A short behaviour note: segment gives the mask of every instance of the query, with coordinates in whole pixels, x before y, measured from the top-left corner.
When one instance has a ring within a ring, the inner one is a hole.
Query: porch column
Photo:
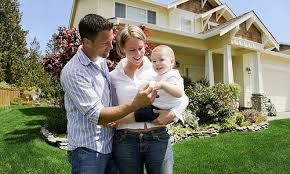
[[[232,83],[234,82],[233,77],[233,73],[232,60],[231,49],[231,45],[225,45],[224,49],[223,60],[223,67],[224,71],[223,75],[224,79],[224,83]]]
[[[254,89],[253,93],[256,94],[262,94],[264,93],[263,84],[262,72],[261,61],[261,54],[260,52],[256,52],[255,54],[254,61]]]
[[[205,55],[205,76],[206,78],[209,82],[210,86],[214,86],[214,79],[213,64],[212,55],[212,51],[208,50]]]

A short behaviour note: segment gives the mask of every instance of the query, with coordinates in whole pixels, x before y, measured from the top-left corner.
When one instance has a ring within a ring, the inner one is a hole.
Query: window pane
[[[147,21],[147,17],[146,10],[143,9],[130,6],[127,6],[127,18],[135,21],[146,23]]]
[[[117,3],[115,3],[115,17],[125,18],[125,13],[126,15],[125,8],[125,4]]]
[[[148,23],[155,24],[156,24],[156,12],[148,10],[147,13],[148,19]]]
[[[182,18],[181,21],[181,29],[182,31],[191,32],[191,20]]]

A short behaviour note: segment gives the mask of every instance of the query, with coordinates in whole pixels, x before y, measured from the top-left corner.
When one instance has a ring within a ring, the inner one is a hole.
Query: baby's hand
[[[157,90],[162,89],[162,82],[156,82],[154,86],[154,89]]]

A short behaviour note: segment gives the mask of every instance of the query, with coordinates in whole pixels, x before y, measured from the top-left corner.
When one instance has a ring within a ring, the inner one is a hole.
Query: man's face
[[[105,58],[107,58],[109,56],[110,50],[114,47],[112,46],[113,34],[113,30],[106,30],[98,33],[96,39],[93,41],[88,41],[90,42],[89,47],[91,51],[93,56],[95,57],[99,56]]]

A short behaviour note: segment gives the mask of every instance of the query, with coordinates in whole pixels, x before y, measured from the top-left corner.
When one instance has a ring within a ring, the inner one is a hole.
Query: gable
[[[189,1],[188,1],[184,3],[177,5],[177,8],[188,11],[199,14],[206,12],[214,8],[216,6],[211,5],[207,0],[203,7],[202,8],[202,4],[201,0],[191,0]]]
[[[242,23],[239,26],[240,30],[234,35],[237,37],[238,37],[249,40],[260,43],[262,43],[262,34],[259,30],[255,25],[251,25],[249,29],[247,31],[246,25],[246,21]]]

